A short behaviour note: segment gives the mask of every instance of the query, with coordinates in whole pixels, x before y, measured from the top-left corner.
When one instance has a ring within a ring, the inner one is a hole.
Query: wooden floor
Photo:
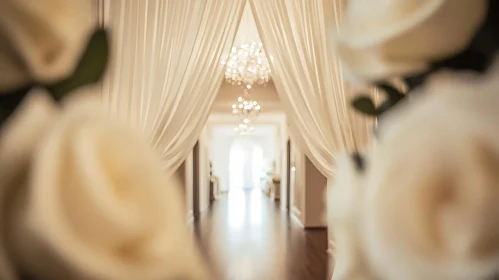
[[[207,257],[211,260],[219,275],[216,279],[225,280],[324,280],[330,278],[330,269],[327,251],[327,233],[326,229],[304,230],[289,218],[287,213],[280,210],[279,204],[272,201],[259,191],[239,191],[223,196],[213,204],[212,208],[205,213],[200,219],[194,222],[196,233]]]

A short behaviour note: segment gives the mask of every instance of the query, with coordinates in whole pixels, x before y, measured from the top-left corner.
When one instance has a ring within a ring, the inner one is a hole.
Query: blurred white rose
[[[431,62],[457,54],[462,51],[468,46],[477,30],[485,19],[487,4],[487,0],[348,0],[347,5],[345,19],[340,27],[339,34],[334,40],[335,50],[343,64],[346,74],[355,81],[373,81],[395,76],[418,73],[427,69]]]
[[[7,122],[1,127],[0,136],[0,217],[7,217],[6,211],[11,201],[12,192],[24,184],[27,179],[30,161],[39,141],[45,134],[48,129],[52,124],[54,119],[58,115],[58,110],[52,100],[43,92],[34,91],[30,93],[29,97],[25,100]],[[13,268],[12,260],[9,255],[5,246],[6,234],[5,230],[7,221],[0,218],[0,239],[0,279],[10,280],[17,278]]]
[[[72,73],[77,64],[96,23],[92,10],[92,1],[84,0],[73,0],[69,1],[63,0],[0,0],[0,78],[0,92],[21,86],[34,80],[41,82],[53,82],[63,78]]]
[[[496,66],[487,76],[470,79],[465,83],[456,83],[451,80],[433,85],[411,102],[397,108],[384,119],[376,149],[369,166],[366,182],[362,233],[367,257],[381,280],[415,280],[428,279],[451,280],[472,280],[489,279],[498,272],[499,258],[499,133],[498,125],[499,115],[499,72]]]
[[[361,170],[357,169],[352,158],[347,154],[339,154],[336,160],[337,165],[335,169],[335,183],[328,192],[328,216],[335,246],[334,258],[335,262],[332,280],[372,280],[374,279],[365,258],[363,251],[361,235],[362,217],[362,201],[365,191],[364,181],[365,173]]]
[[[180,183],[174,178],[168,178],[161,169],[159,160],[144,141],[128,128],[112,121],[102,108],[99,99],[88,98],[84,95],[69,98],[55,118],[45,120],[44,127],[49,127],[26,145],[21,146],[27,155],[34,150],[30,162],[25,161],[25,177],[19,177],[15,190],[4,194],[2,201],[11,201],[2,228],[7,228],[5,239],[8,256],[6,260],[16,264],[21,271],[29,271],[42,279],[123,280],[210,279],[210,274],[196,247],[192,232],[187,228]],[[22,126],[20,119],[33,122],[36,114],[30,111],[41,106],[36,99],[29,99],[24,103],[31,104],[17,114],[11,122],[17,124],[12,131],[7,131],[1,139],[20,139],[38,126]],[[17,143],[12,141],[0,146],[2,154],[17,148]],[[19,279],[8,274],[1,270],[0,279]]]

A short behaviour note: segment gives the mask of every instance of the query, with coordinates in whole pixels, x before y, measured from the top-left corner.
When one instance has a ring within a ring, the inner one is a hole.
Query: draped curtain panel
[[[101,87],[104,100],[115,115],[149,137],[152,145],[162,157],[165,171],[173,173],[182,163],[194,146],[206,122],[213,104],[222,82],[224,70],[220,62],[221,57],[229,53],[240,21],[246,0],[117,0],[99,0],[97,9],[99,22],[110,30],[112,35],[112,54],[110,67]]]
[[[290,124],[290,135],[300,148],[326,177],[332,178],[334,174],[334,157],[337,152],[345,149],[350,151],[365,147],[372,130],[372,121],[350,109],[350,102],[354,89],[345,83],[338,60],[330,48],[330,40],[336,32],[344,7],[343,1],[321,0],[249,0],[251,5],[259,33],[267,53],[270,57],[272,76]]]

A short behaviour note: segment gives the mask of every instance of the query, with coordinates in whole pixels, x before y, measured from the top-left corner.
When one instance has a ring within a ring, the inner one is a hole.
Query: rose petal
[[[408,31],[416,26],[420,25],[444,6],[447,0],[379,0],[373,1],[353,0],[349,0],[347,5],[346,18],[340,29],[340,39],[353,48],[362,48],[368,46],[376,45]]]
[[[68,102],[62,117],[40,146],[34,161],[29,190],[30,203],[26,205],[26,216],[18,226],[25,240],[31,240],[34,247],[43,248],[36,251],[17,246],[25,267],[31,268],[36,275],[50,279],[61,277],[86,280],[115,280],[207,279],[211,278],[187,228],[182,196],[178,179],[166,177],[160,167],[160,161],[147,144],[132,131],[110,120],[108,115],[99,108],[102,103],[84,102]],[[32,253],[46,250],[43,260]]]
[[[1,220],[0,228],[6,229],[8,221],[6,221],[5,217],[13,216],[17,215],[8,210],[8,201],[11,199],[10,194],[24,182],[30,161],[36,147],[57,114],[57,109],[49,95],[41,91],[35,90],[29,94],[9,120],[5,124],[0,134],[0,216],[5,218]],[[16,278],[11,257],[6,248],[4,231],[0,231],[0,239],[2,240],[0,244],[0,279],[11,280]]]
[[[373,279],[372,274],[369,269],[364,255],[362,251],[361,224],[361,208],[365,190],[364,185],[364,176],[363,172],[357,169],[351,157],[346,154],[340,154],[337,158],[337,166],[335,170],[336,178],[335,183],[329,192],[328,206],[329,217],[331,222],[335,248],[335,260],[334,272],[332,280],[365,279]]]
[[[39,82],[53,82],[65,77],[71,73],[75,67],[91,32],[95,25],[95,20],[92,14],[92,1],[82,0],[47,0],[41,1],[17,0],[15,1],[0,1],[0,27],[6,34],[31,73],[31,78]]]
[[[26,85],[32,81],[28,70],[21,58],[6,36],[5,32],[0,28],[0,77],[3,77],[0,80],[0,92],[7,92],[21,87]]]
[[[431,62],[457,54],[467,47],[485,18],[487,4],[485,0],[470,1],[466,0],[381,0],[373,2],[366,0],[350,0],[348,6],[345,20],[334,43],[341,60],[348,72],[355,74],[358,78],[372,81],[394,76],[413,74],[425,70]]]
[[[499,99],[497,92],[499,86],[498,73],[495,69],[495,74],[482,77],[474,82],[441,86],[439,92],[425,92],[418,98],[392,112],[383,122],[383,127],[367,178],[364,234],[367,256],[381,279],[451,279],[455,280],[488,279],[497,269],[499,218],[499,196],[497,171],[499,167],[499,131],[497,127]]]

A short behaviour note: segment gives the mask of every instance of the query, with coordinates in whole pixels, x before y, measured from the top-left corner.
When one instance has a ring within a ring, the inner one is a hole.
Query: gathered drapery
[[[112,38],[111,64],[106,77],[102,84],[102,94],[112,113],[149,137],[152,145],[163,158],[165,172],[174,172],[188,155],[194,146],[206,122],[222,82],[224,69],[220,62],[221,57],[229,53],[235,36],[246,0],[214,0],[192,1],[162,0],[99,0],[98,10],[99,22],[111,30]]]
[[[350,100],[354,90],[344,81],[339,62],[329,48],[331,37],[336,30],[344,7],[342,1],[320,0],[286,0],[250,0],[258,30],[267,53],[270,57],[270,63],[273,74],[273,79],[289,121],[291,137],[321,172],[328,178],[332,178],[334,174],[334,159],[335,153],[345,149],[351,151],[365,146],[371,133],[372,123],[369,119],[353,111],[350,107]]]

